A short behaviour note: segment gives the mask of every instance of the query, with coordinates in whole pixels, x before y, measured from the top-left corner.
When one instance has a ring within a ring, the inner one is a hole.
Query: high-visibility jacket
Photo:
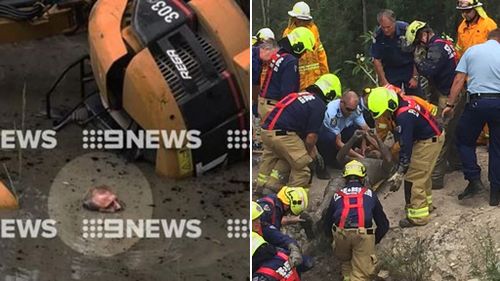
[[[456,50],[459,58],[463,55],[466,50],[470,47],[487,41],[487,37],[489,32],[497,28],[495,21],[487,16],[483,16],[485,17],[480,17],[476,23],[468,24],[464,19],[461,23],[458,28],[457,35],[458,39],[457,40]]]
[[[320,38],[318,27],[311,21],[306,27],[314,33],[316,41],[313,51],[306,51],[301,57],[299,61],[300,87],[300,91],[304,91],[307,87],[315,83],[316,81],[321,75],[329,73],[329,70],[326,52],[323,47]],[[287,36],[293,29],[297,27],[293,23],[289,23],[288,27],[283,31],[283,37]]]

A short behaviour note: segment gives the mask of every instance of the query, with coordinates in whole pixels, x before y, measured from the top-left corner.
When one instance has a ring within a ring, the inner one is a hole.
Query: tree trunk
[[[367,21],[367,17],[366,4],[366,0],[362,0],[362,9],[363,25],[363,34],[366,34],[368,32]]]

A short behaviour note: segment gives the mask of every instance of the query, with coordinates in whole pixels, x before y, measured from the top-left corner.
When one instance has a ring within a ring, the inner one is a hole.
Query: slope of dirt
[[[478,160],[482,169],[482,181],[488,189],[483,191],[472,198],[459,201],[457,196],[467,184],[462,173],[457,171],[447,174],[445,180],[445,188],[433,191],[433,201],[436,208],[431,215],[431,222],[426,226],[403,229],[399,228],[398,221],[404,217],[404,205],[403,188],[395,193],[385,190],[378,191],[379,198],[390,221],[391,228],[387,235],[377,247],[377,254],[381,264],[394,258],[403,265],[416,262],[409,258],[397,258],[400,253],[404,254],[415,248],[416,241],[420,241],[423,260],[420,265],[423,271],[429,273],[428,281],[462,281],[473,280],[478,281],[483,279],[475,279],[474,270],[484,273],[485,269],[485,250],[491,247],[490,261],[500,254],[500,233],[497,228],[500,223],[500,215],[498,208],[488,206],[489,186],[487,174],[488,155],[485,147],[478,147]],[[303,280],[341,280],[339,263],[332,255],[331,246],[323,244],[312,248],[303,231],[297,232],[296,228],[289,231],[295,235],[302,244],[304,249],[311,249],[311,253],[316,259],[316,267],[303,275]],[[328,181],[315,179],[310,190],[311,202],[310,211],[315,211],[320,203]],[[400,277],[388,276],[387,267],[383,265],[381,273],[386,280],[401,281]],[[332,177],[340,177],[340,170],[331,170]],[[257,167],[254,162],[254,177],[257,172]],[[488,246],[481,246],[489,242],[493,244]],[[492,235],[491,239],[487,239],[488,234]],[[484,279],[485,280],[500,280],[500,279]]]

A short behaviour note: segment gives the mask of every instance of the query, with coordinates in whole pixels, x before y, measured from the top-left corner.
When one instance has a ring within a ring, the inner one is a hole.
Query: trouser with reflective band
[[[423,225],[429,223],[429,205],[428,200],[432,194],[431,187],[432,189],[431,175],[437,160],[437,158],[444,143],[445,137],[445,130],[439,137],[435,137],[420,141],[415,142],[413,146],[411,160],[409,168],[405,176],[405,181],[411,183],[408,187],[405,182],[405,195],[407,215],[408,220],[417,225]]]
[[[309,155],[305,147],[303,140],[296,134],[292,132],[289,132],[285,135],[276,136],[276,131],[263,130],[261,134],[264,147],[264,152],[261,165],[259,169],[259,173],[264,174],[269,173],[278,166],[284,164],[279,161],[284,161],[290,166],[290,175],[286,181],[288,186],[301,187],[309,187],[311,172],[308,166],[313,160]]]
[[[273,109],[275,105],[278,101],[261,97],[259,95],[258,100],[258,111],[259,115],[263,122],[265,121],[264,119],[267,115],[267,113]]]
[[[277,193],[286,182],[289,176],[290,172],[290,165],[286,161],[282,159],[278,159],[272,155],[265,155],[269,153],[274,154],[271,150],[264,150],[262,157],[262,161],[260,165],[257,180],[257,192],[262,193],[263,189],[268,189],[276,193]],[[270,161],[266,159],[274,159],[274,161]]]
[[[451,119],[447,122],[445,122],[444,127],[447,133],[443,147],[439,155],[434,169],[432,173],[432,181],[433,185],[442,186],[444,177],[447,171],[447,161],[451,167],[461,166],[461,163],[456,145],[456,136],[455,132],[461,115],[463,111],[465,104],[465,93],[461,93],[457,102],[454,108],[454,113]],[[438,116],[441,116],[441,111],[446,107],[447,97],[442,95],[439,98],[439,107]]]
[[[375,250],[375,235],[371,234],[361,234],[356,231],[344,230],[337,229],[339,230],[333,232],[334,246],[334,254],[341,262],[341,270],[345,280],[354,281],[368,281],[373,279],[376,275],[377,263],[378,263]]]

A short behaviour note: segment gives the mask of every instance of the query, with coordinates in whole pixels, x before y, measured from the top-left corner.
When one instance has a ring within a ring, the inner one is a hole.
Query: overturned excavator
[[[171,0],[99,0],[94,5],[90,15],[88,31],[90,54],[71,66],[80,65],[82,73],[82,90],[87,78],[83,70],[86,60],[90,59],[92,75],[97,85],[97,91],[82,94],[82,103],[60,120],[55,122],[55,128],[59,129],[71,120],[86,124],[90,120],[101,129],[140,130],[163,130],[172,131],[195,130],[200,131],[201,147],[196,149],[163,147],[153,150],[137,149],[134,153],[154,162],[158,174],[173,178],[181,178],[199,175],[220,165],[235,162],[248,157],[248,149],[231,149],[228,145],[228,131],[247,133],[249,127],[248,112],[250,54],[249,45],[249,21],[242,8],[250,3],[238,3],[232,0],[193,0],[189,1]],[[47,95],[47,113],[50,119],[50,96],[52,89]]]

